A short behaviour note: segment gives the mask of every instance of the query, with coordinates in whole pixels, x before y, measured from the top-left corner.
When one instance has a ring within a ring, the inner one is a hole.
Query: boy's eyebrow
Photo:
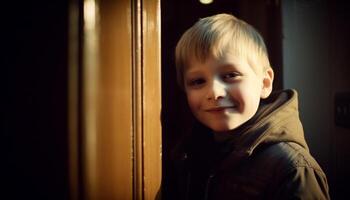
[[[201,74],[202,73],[201,70],[196,69],[192,70],[194,69],[190,70],[188,70],[185,72],[185,76],[192,75],[190,76]]]
[[[223,68],[236,68],[237,66],[235,64],[229,63],[223,63],[218,67]]]
[[[238,70],[239,69],[238,65],[239,67],[239,64],[228,63],[224,63],[222,64],[218,67],[222,70],[224,70],[231,69],[229,70],[235,69],[233,70]]]

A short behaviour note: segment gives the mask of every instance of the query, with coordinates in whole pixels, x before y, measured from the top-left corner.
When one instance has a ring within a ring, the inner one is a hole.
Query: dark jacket
[[[222,143],[214,142],[211,132],[202,127],[195,130],[192,135],[179,145],[174,154],[172,165],[174,168],[172,181],[176,182],[172,188],[166,190],[172,194],[164,194],[170,199],[197,199],[216,200],[237,199],[241,200],[248,199],[329,199],[327,179],[324,173],[316,161],[310,154],[304,136],[302,125],[299,119],[297,93],[293,89],[272,94],[268,99],[262,102],[255,116],[232,133],[233,138]]]

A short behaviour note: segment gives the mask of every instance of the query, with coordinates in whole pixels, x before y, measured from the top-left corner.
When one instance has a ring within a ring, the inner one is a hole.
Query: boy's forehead
[[[236,52],[232,52],[226,51],[228,52],[223,52],[219,54],[210,53],[202,58],[200,58],[197,56],[189,56],[188,59],[186,66],[187,69],[191,68],[194,66],[201,66],[204,64],[208,63],[213,62],[224,65],[227,64],[237,64],[248,61],[247,60],[247,57],[240,54]]]
[[[258,74],[261,70],[262,72],[262,67],[260,66],[256,57],[248,54],[239,53],[238,51],[227,51],[219,54],[215,54],[211,53],[207,55],[204,59],[201,59],[197,56],[190,56],[189,55],[187,64],[185,65],[184,72],[186,74],[194,72],[200,69],[207,68],[226,67],[228,66],[237,68],[244,67],[249,67]]]

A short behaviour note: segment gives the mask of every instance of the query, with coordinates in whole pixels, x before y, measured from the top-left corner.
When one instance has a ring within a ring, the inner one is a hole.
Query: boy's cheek
[[[187,101],[188,105],[192,108],[194,105],[196,101],[194,99],[193,95],[189,94],[187,94]]]
[[[187,100],[188,104],[192,111],[193,111],[197,108],[200,107],[201,102],[201,98],[199,94],[191,92],[187,93]]]

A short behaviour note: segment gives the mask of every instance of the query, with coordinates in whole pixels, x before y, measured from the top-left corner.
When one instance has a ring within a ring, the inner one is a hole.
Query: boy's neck
[[[231,140],[229,141],[236,140],[239,136],[239,134],[238,134],[233,131],[227,131],[225,132],[213,132],[214,136],[214,140],[219,143],[221,143]]]

